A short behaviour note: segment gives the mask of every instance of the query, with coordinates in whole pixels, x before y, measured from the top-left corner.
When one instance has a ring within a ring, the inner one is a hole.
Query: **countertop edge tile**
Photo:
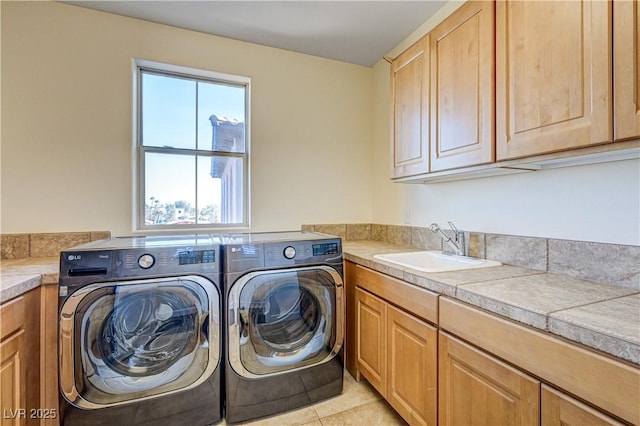
[[[410,268],[404,271],[404,276],[403,280],[410,283],[420,287],[440,293],[444,295],[455,297],[456,287],[457,286],[449,284],[443,283],[438,281],[427,277],[421,274],[413,272]]]
[[[518,306],[477,293],[470,291],[463,286],[457,286],[456,291],[455,298],[462,301],[496,314],[527,325],[543,330],[547,330],[547,314],[528,309]]]
[[[4,303],[10,300],[20,296],[32,290],[41,286],[41,275],[35,274],[28,275],[20,275],[4,276],[1,278],[2,282],[0,293],[0,303]]]
[[[584,345],[593,348],[598,349],[604,352],[618,357],[636,364],[640,364],[640,345],[620,337],[614,336],[573,323],[559,318],[555,318],[552,314],[549,318],[548,331],[554,334]]]

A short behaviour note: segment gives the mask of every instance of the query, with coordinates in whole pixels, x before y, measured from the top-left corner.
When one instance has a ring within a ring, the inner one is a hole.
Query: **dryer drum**
[[[106,365],[113,370],[126,376],[147,376],[164,371],[176,362],[184,355],[193,351],[198,341],[198,313],[196,308],[183,296],[175,292],[158,292],[154,290],[121,296],[102,324],[97,342],[99,351]]]

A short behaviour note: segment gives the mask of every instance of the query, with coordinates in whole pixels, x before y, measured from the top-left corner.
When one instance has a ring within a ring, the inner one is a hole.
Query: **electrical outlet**
[[[410,209],[405,209],[404,212],[403,219],[403,223],[408,225],[409,224],[411,223],[411,213]]]

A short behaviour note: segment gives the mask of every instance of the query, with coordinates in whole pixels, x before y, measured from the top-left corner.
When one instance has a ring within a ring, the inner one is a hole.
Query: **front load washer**
[[[222,417],[222,343],[221,339],[222,309],[220,238],[209,235],[114,238],[78,246],[60,253],[59,332],[59,377],[63,425],[206,425],[218,422]]]
[[[341,393],[343,385],[343,350],[344,322],[342,246],[340,238],[312,232],[282,232],[223,236],[224,277],[226,300],[225,343],[226,421],[233,423],[275,414],[315,402]]]

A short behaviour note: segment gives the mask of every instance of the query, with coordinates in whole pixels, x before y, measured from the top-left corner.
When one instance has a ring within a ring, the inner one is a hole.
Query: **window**
[[[178,230],[183,229],[248,227],[249,110],[250,78],[197,70],[189,68],[136,60],[135,71],[137,115],[136,122],[136,201],[135,230]]]

